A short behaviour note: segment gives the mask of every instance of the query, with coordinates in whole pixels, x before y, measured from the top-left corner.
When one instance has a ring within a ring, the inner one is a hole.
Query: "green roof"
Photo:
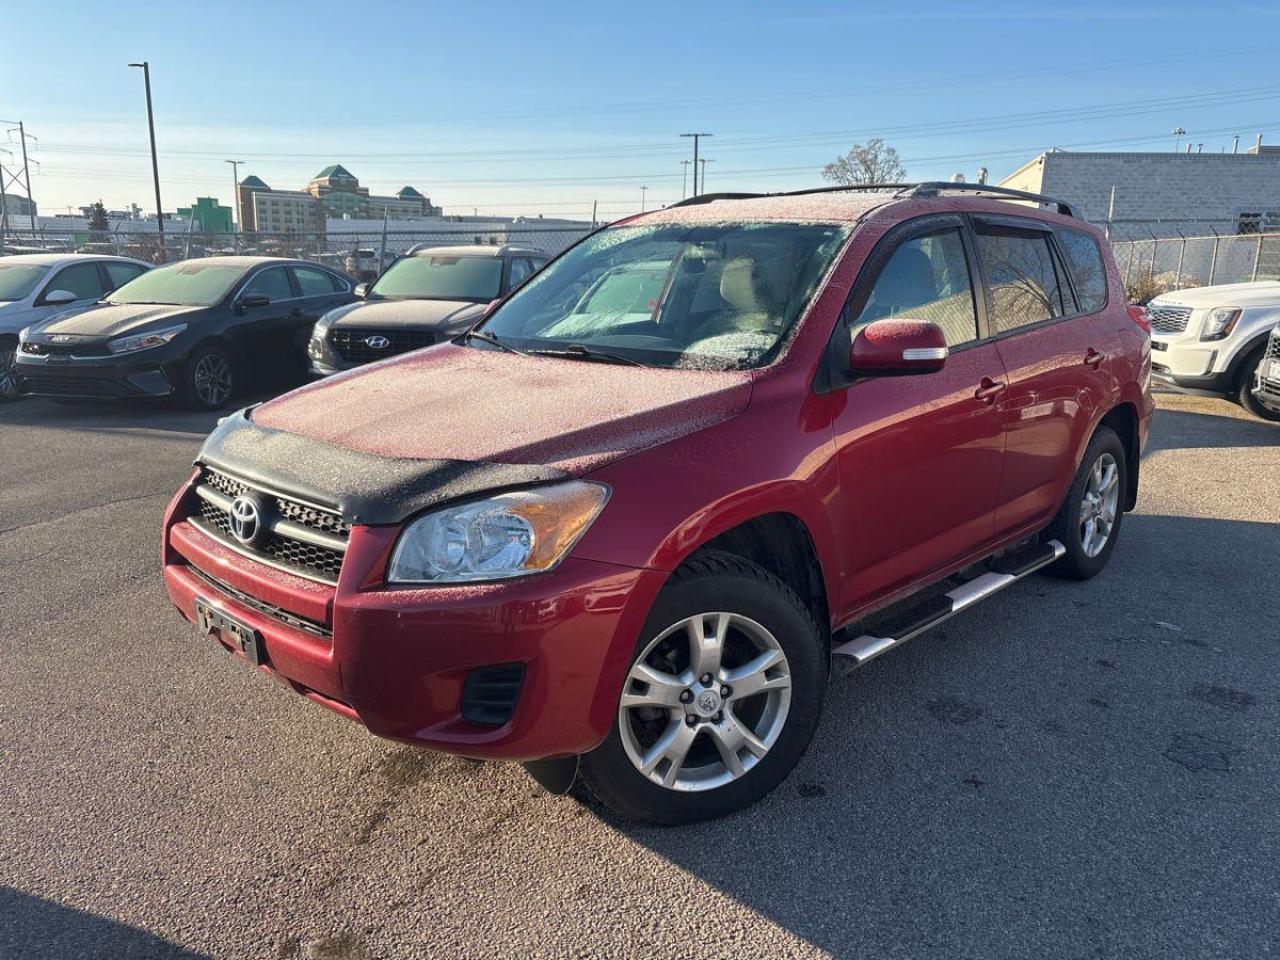
[[[352,174],[339,164],[334,164],[325,168],[317,175],[316,179],[337,178],[356,179]]]
[[[419,199],[423,198],[421,193],[411,186],[407,185],[397,192],[396,196],[402,198],[412,198]]]
[[[255,175],[250,175],[240,182],[242,186],[266,189],[270,189],[265,182]]]

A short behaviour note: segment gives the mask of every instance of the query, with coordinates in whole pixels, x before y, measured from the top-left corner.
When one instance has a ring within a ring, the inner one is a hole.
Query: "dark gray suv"
[[[496,246],[415,247],[391,265],[372,285],[362,284],[355,289],[360,301],[328,312],[316,323],[308,347],[311,373],[323,376],[447,340],[465,331],[483,315],[487,305],[521,284],[551,258],[547,252],[531,246],[508,245]]]

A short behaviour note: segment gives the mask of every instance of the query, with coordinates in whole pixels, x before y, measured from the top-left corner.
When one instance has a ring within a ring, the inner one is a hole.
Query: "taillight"
[[[1151,332],[1151,323],[1145,308],[1131,303],[1127,308],[1130,317],[1148,336]]]

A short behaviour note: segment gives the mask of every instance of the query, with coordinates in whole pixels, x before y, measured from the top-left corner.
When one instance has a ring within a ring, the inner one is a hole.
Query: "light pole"
[[[641,185],[641,213],[645,212],[646,204],[646,194],[648,187]]]
[[[698,180],[698,156],[699,142],[701,138],[714,136],[712,133],[700,132],[698,133],[683,133],[679,135],[681,138],[693,138],[693,187],[692,196],[696,197],[699,193]]]
[[[704,158],[700,162],[702,166],[701,175],[701,183],[702,189],[705,193],[706,187],[705,188],[706,164],[710,162],[714,162],[714,159]]]
[[[1186,129],[1179,127],[1172,129],[1171,133],[1175,138],[1175,144],[1172,152],[1178,152],[1180,137],[1186,134]]]
[[[232,217],[232,233],[234,234],[237,221],[239,219],[238,212],[239,202],[238,189],[239,185],[238,178],[238,166],[245,161],[233,160],[225,160],[228,164],[232,165],[233,171]],[[243,224],[241,223],[241,232],[243,232]]]
[[[680,160],[682,167],[682,200],[687,199],[687,190],[688,168],[692,161],[688,159]]]
[[[164,225],[158,169],[151,89],[149,73],[149,61],[144,61],[139,63],[129,63],[128,67],[141,68],[144,73],[144,79],[147,109],[156,204],[160,251],[160,263],[167,262],[164,240]]]

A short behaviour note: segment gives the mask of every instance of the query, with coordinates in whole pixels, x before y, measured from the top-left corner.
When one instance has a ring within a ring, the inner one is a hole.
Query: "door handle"
[[[1106,354],[1098,351],[1091,347],[1088,350],[1084,359],[1084,363],[1092,368],[1097,369],[1106,358]]]
[[[975,399],[988,404],[992,404],[997,396],[1006,389],[1006,383],[995,381],[987,377],[983,377],[979,385],[974,394]]]

